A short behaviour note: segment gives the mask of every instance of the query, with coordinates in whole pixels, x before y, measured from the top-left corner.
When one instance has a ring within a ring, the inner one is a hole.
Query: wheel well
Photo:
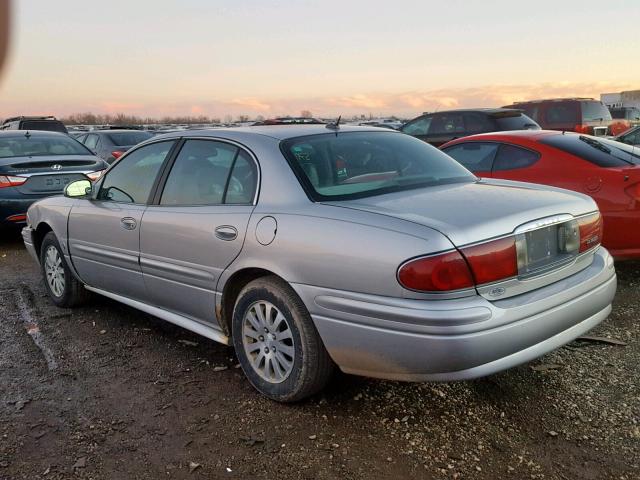
[[[43,222],[39,224],[34,232],[33,239],[34,243],[34,247],[39,257],[40,254],[40,250],[43,240],[45,236],[48,232],[52,231],[52,229],[48,224]]]
[[[223,292],[220,310],[220,325],[228,336],[231,337],[233,311],[238,295],[245,286],[252,281],[265,276],[276,275],[272,272],[264,269],[256,268],[247,268],[234,273],[226,283]]]

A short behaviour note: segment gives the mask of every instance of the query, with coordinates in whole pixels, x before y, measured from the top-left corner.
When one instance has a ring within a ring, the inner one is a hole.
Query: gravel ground
[[[591,334],[624,341],[624,346],[597,342],[575,342],[531,364],[476,381],[444,384],[405,384],[338,375],[322,395],[293,406],[276,404],[256,394],[242,376],[232,350],[110,300],[96,297],[89,306],[73,310],[58,309],[48,302],[38,269],[14,233],[0,232],[0,479],[67,479],[250,478],[318,479],[457,478],[634,479],[640,477],[639,298],[640,262],[618,263],[619,290],[611,317]]]

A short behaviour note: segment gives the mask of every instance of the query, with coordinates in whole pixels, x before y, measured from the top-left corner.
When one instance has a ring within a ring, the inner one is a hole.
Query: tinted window
[[[428,133],[431,135],[446,135],[460,133],[465,133],[465,128],[462,113],[440,113],[434,114]]]
[[[67,133],[67,129],[61,122],[57,121],[47,121],[30,120],[26,121],[23,121],[20,127],[23,130],[30,130],[51,131],[63,133]]]
[[[540,157],[538,153],[519,147],[507,144],[501,144],[495,159],[493,169],[494,171],[509,170],[529,167],[530,166],[537,162]]]
[[[496,126],[494,121],[484,114],[472,112],[463,113],[464,125],[467,134],[487,132],[496,131]]]
[[[640,145],[640,129],[636,129],[628,133],[623,135],[619,137],[619,141],[631,145]]]
[[[223,203],[230,204],[248,204],[253,202],[254,197],[257,184],[257,172],[255,163],[245,151],[241,150],[236,158],[228,185],[225,198]]]
[[[21,134],[14,136],[4,136],[0,137],[0,158],[23,156],[30,156],[34,157],[38,156],[55,155],[94,155],[77,141],[64,135],[57,135],[49,134],[46,136]]]
[[[582,121],[586,122],[595,121],[603,121],[612,119],[611,115],[608,109],[602,102],[594,101],[585,101],[581,102],[582,108]]]
[[[85,140],[84,143],[87,147],[93,150],[96,148],[98,141],[98,135],[94,134],[89,134]]]
[[[160,203],[164,205],[213,205],[223,203],[229,173],[239,149],[226,143],[203,140],[188,140],[181,149],[172,168],[165,185]],[[234,181],[234,191],[242,191],[238,181]]]
[[[494,157],[498,148],[498,143],[467,142],[449,147],[442,150],[472,172],[490,172],[492,168]]]
[[[601,167],[623,167],[639,163],[640,158],[633,155],[632,148],[619,142],[611,141],[586,135],[567,134],[549,136],[542,139],[540,142],[554,147],[583,159]],[[624,148],[628,149],[629,151],[622,150]]]
[[[135,145],[151,138],[153,135],[147,132],[120,132],[116,133],[111,133],[107,135],[112,144],[119,146],[130,146]]]
[[[130,203],[147,203],[154,182],[161,166],[168,154],[174,142],[168,141],[144,146],[124,156],[108,171],[98,194],[98,199],[103,200]]]
[[[405,133],[411,135],[426,135],[430,125],[431,121],[431,117],[422,117],[417,119],[410,122],[404,126],[400,129]]]
[[[496,121],[498,127],[497,130],[500,131],[523,130],[539,130],[540,127],[533,119],[526,115],[522,114],[514,116],[508,116],[497,118]]]
[[[349,132],[336,134],[332,133],[296,138],[283,142],[282,149],[290,164],[312,198],[316,200],[329,199],[350,199],[431,185],[474,181],[475,177],[444,153],[429,145],[411,136],[390,132]]]
[[[547,105],[545,118],[547,122],[551,124],[568,123],[578,123],[578,103],[574,101],[566,101],[561,102],[548,102]]]

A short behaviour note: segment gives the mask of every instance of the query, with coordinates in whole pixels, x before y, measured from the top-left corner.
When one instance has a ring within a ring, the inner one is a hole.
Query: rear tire
[[[40,262],[44,281],[47,292],[52,301],[58,306],[69,308],[77,306],[86,301],[89,296],[89,292],[85,289],[83,284],[76,279],[68,266],[59,243],[53,231],[46,234],[42,242],[40,250]]]
[[[232,323],[233,342],[240,365],[251,384],[260,392],[271,399],[281,402],[295,402],[319,392],[329,381],[334,369],[334,364],[325,348],[309,314],[303,302],[286,282],[275,276],[267,276],[250,282],[239,294],[234,309]]]

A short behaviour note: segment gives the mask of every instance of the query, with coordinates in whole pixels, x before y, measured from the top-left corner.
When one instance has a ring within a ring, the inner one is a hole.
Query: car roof
[[[62,132],[58,132],[41,130],[4,130],[0,131],[0,138],[15,137],[24,137],[28,131],[30,137],[58,137],[62,136],[70,138],[68,134]]]
[[[95,130],[84,132],[83,133],[105,134],[120,133],[130,133],[135,132],[146,133],[150,133],[151,135],[151,132],[143,130],[133,129],[106,129],[102,130]]]
[[[365,126],[340,125],[337,130],[329,127],[324,124],[314,124],[310,125],[298,124],[290,125],[272,125],[241,127],[222,128],[197,130],[182,130],[154,137],[154,140],[161,138],[192,137],[196,136],[201,137],[211,136],[212,137],[224,137],[226,133],[235,136],[239,134],[268,136],[280,140],[284,140],[297,137],[331,133],[364,132],[389,132],[393,133],[394,131],[384,128]]]

